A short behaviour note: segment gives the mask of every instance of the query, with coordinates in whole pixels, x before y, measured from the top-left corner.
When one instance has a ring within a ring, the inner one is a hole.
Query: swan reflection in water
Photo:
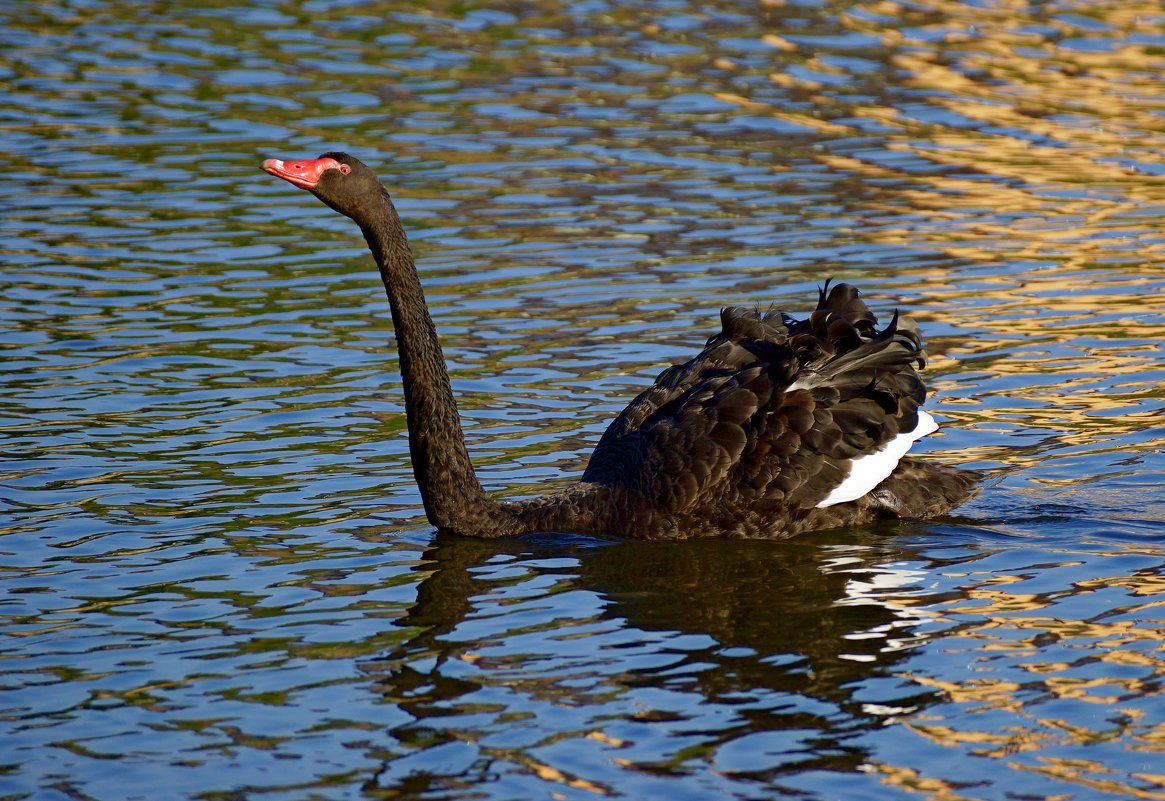
[[[781,782],[781,777],[808,771],[854,772],[871,759],[861,735],[938,699],[894,672],[922,639],[916,628],[921,619],[905,602],[922,558],[875,533],[859,531],[809,536],[781,544],[759,541],[661,543],[611,542],[555,537],[488,542],[438,534],[424,555],[416,603],[396,624],[407,637],[385,657],[362,665],[384,697],[409,719],[388,731],[397,746],[369,787],[406,794],[486,785],[505,776],[616,791],[627,783],[698,773],[715,782]]]

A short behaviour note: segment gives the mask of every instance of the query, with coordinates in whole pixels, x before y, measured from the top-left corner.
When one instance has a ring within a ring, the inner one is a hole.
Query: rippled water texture
[[[0,2],[0,284],[0,583],[0,799],[915,799],[1165,799],[1165,569],[1161,344],[1165,328],[1165,17],[1158,3],[1116,0],[576,2],[255,2]],[[382,292],[355,226],[257,167],[268,156],[311,156],[340,146],[379,169],[399,201],[446,348],[474,457],[489,488],[518,494],[573,480],[608,419],[662,367],[687,355],[715,328],[718,307],[737,302],[802,310],[826,276],[859,283],[880,315],[908,309],[927,333],[939,458],[995,470],[994,480],[953,520],[814,535],[791,542],[612,543],[554,535],[497,543],[438,538],[423,520],[407,457],[399,376]]]

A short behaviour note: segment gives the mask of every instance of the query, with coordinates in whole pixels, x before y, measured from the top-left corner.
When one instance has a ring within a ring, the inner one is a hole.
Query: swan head
[[[374,172],[358,159],[344,152],[328,152],[315,159],[299,160],[268,159],[263,162],[262,167],[266,172],[310,192],[331,208],[344,215],[357,220],[362,210],[366,213],[368,209],[378,202],[382,203],[387,194]]]

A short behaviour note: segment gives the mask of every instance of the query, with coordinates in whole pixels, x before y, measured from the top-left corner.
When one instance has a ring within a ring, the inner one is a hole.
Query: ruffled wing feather
[[[918,410],[926,391],[913,366],[925,363],[920,341],[913,324],[896,316],[883,332],[876,329],[876,320],[853,287],[842,283],[830,290],[825,285],[816,310],[801,322],[785,315],[732,307],[722,310],[722,329],[693,360],[664,370],[653,385],[633,401],[602,436],[582,480],[620,486],[664,512],[688,513],[698,506],[813,508],[847,477],[855,460],[877,451],[918,424]]]

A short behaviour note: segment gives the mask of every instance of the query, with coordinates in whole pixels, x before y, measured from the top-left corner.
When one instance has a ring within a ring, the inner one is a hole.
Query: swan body
[[[308,161],[266,160],[264,170],[306,190],[360,226],[379,269],[389,299],[399,352],[413,468],[430,522],[441,530],[477,537],[514,536],[541,530],[649,539],[732,537],[785,538],[804,531],[862,524],[883,517],[923,518],[945,513],[971,495],[980,474],[906,457],[912,442],[938,428],[932,417],[920,409],[927,392],[916,370],[926,362],[914,323],[898,315],[882,330],[854,287],[843,283],[821,289],[816,308],[802,321],[779,312],[730,307],[721,312],[721,329],[693,359],[667,369],[618,416],[602,436],[578,484],[544,496],[505,502],[493,499],[482,489],[470,462],[442,351],[399,216],[377,176],[355,157],[333,152]]]

